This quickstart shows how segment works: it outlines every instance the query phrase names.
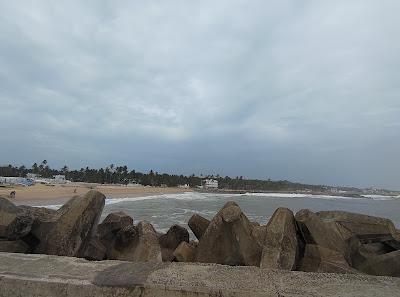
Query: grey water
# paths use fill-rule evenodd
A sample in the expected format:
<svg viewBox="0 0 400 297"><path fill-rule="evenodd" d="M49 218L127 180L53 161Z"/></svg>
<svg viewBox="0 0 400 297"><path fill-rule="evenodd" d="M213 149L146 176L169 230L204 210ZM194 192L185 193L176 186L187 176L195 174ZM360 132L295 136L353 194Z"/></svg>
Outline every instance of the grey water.
<svg viewBox="0 0 400 297"><path fill-rule="evenodd" d="M288 194L216 194L208 193L189 192L177 194L169 194L153 196L129 198L117 198L107 199L105 208L102 215L102 219L109 213L117 211L123 211L134 218L135 222L146 220L153 224L156 230L160 232L166 232L171 225L177 224L187 227L187 223L190 217L195 213L199 214L210 219L219 211L227 201L235 201L241 208L250 220L259 222L261 225L266 224L273 213L278 207L286 207L296 212L302 209L309 209L313 211L332 210L340 210L359 213L391 219L398 229L400 226L400 199L393 197L372 197L358 198L327 196Z"/></svg>

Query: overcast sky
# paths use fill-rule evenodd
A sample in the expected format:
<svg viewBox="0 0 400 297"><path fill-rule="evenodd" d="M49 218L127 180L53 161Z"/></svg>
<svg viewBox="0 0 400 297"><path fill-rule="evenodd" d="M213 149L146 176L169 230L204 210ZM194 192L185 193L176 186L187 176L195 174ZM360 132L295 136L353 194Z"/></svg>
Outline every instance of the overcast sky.
<svg viewBox="0 0 400 297"><path fill-rule="evenodd" d="M364 0L188 1L62 1L0 1L0 164L28 164L46 159L53 168L67 164L72 168L105 166L112 163L139 170L189 174L215 174L256 178L285 179L309 183L400 188L400 0Z"/></svg>

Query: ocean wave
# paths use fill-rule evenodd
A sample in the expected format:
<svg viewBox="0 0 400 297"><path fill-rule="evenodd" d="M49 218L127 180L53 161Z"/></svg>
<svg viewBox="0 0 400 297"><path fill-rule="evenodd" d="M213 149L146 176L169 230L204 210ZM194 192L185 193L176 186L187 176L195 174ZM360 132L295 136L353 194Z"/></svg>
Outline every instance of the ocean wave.
<svg viewBox="0 0 400 297"><path fill-rule="evenodd" d="M246 193L242 195L245 196L263 197L280 198L300 198L323 199L346 199L350 200L355 199L361 199L384 200L389 200L400 199L400 194L399 196L377 195L362 195L359 197L342 196L336 195L326 195L310 194L288 193Z"/></svg>
<svg viewBox="0 0 400 297"><path fill-rule="evenodd" d="M375 200L390 200L399 199L400 197L400 196L393 196L377 195L361 195L364 197Z"/></svg>
<svg viewBox="0 0 400 297"><path fill-rule="evenodd" d="M167 194L162 194L146 196L132 197L106 198L105 205L111 205L126 202L134 202L147 200L170 199L187 201L194 200L200 200L205 201L210 200L221 199L229 197L235 198L240 197L267 198L290 198L297 199L301 198L316 199L328 199L326 200L345 199L350 200L359 199L388 200L399 199L399 196L368 195L364 195L360 197L351 197L345 196L325 195L307 194L293 193L249 193L239 194L211 193L189 192L183 192L185 193ZM52 209L59 209L62 205L52 205L40 206Z"/></svg>
<svg viewBox="0 0 400 297"><path fill-rule="evenodd" d="M306 194L290 193L265 193L259 192L261 193L253 192L248 192L244 194L241 195L243 196L247 196L266 197L272 197L291 198L305 198L311 196Z"/></svg>
<svg viewBox="0 0 400 297"><path fill-rule="evenodd" d="M56 205L47 205L35 206L38 207L43 207L51 209L57 210L63 206L63 204L58 204Z"/></svg>
<svg viewBox="0 0 400 297"><path fill-rule="evenodd" d="M124 202L131 202L147 200L165 199L184 200L186 201L191 200L209 200L207 199L213 200L217 198L231 197L236 196L240 196L240 194L222 194L210 193L188 192L172 194L161 194L148 196L132 197L110 198L106 199L106 205L109 205Z"/></svg>

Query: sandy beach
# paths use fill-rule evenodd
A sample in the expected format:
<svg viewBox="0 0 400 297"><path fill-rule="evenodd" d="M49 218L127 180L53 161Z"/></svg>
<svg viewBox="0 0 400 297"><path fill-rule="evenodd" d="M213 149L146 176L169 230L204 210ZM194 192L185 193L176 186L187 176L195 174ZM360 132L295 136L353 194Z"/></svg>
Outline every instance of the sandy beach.
<svg viewBox="0 0 400 297"><path fill-rule="evenodd" d="M71 183L63 185L46 185L38 184L27 187L23 186L5 187L7 188L0 187L0 196L8 198L11 191L15 191L16 195L15 199L9 199L14 203L18 205L32 205L37 206L46 205L63 204L75 195L82 195L92 189L98 190L104 194L109 198L138 197L164 194L179 193L191 191L190 189L174 188L148 187L131 187L112 185L91 184L81 183Z"/></svg>

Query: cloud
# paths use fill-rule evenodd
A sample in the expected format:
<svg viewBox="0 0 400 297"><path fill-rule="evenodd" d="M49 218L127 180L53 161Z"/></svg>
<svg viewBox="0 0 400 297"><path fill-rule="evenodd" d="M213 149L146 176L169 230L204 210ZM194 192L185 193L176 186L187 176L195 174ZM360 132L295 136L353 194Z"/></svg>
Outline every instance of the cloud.
<svg viewBox="0 0 400 297"><path fill-rule="evenodd" d="M47 1L33 1L22 3L5 2L0 4L0 125L5 132L0 150L0 162L27 163L46 158L59 167L66 163L72 166L100 166L113 162L125 163L138 169L190 173L210 172L237 176L282 178L313 183L330 183L364 186L372 185L400 188L396 175L400 160L397 156L400 146L398 134L400 103L399 99L400 27L397 15L400 5L397 1L306 1L265 1L203 1L195 4L182 1L157 2L123 1L70 1L63 3Z"/></svg>

